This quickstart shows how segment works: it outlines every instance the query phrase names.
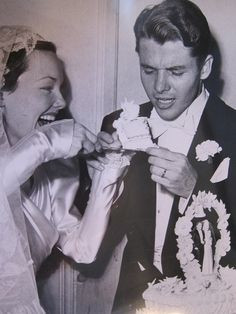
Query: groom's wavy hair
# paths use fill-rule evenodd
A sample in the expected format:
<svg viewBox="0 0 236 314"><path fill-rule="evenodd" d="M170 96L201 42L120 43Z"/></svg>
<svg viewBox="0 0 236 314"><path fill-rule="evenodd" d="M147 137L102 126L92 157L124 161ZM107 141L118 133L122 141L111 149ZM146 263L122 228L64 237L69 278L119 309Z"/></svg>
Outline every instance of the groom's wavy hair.
<svg viewBox="0 0 236 314"><path fill-rule="evenodd" d="M204 61L210 51L212 38L208 23L206 18L199 8L199 7L190 1L186 0L166 0L161 3L152 7L148 7L141 12L136 21L134 27L134 31L136 39L136 52L139 52L140 39L143 38L152 39L158 43L163 44L168 41L175 41L179 40L182 41L185 47L191 47L191 56L197 57L200 62Z"/></svg>

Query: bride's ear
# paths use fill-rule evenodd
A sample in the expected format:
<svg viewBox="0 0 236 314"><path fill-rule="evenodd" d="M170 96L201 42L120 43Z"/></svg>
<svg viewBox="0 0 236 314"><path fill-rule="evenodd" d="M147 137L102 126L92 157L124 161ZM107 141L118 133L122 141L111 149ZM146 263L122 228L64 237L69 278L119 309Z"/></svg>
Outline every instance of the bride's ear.
<svg viewBox="0 0 236 314"><path fill-rule="evenodd" d="M201 74L200 78L203 80L207 79L211 72L212 68L213 61L213 57L212 55L208 55L205 59L202 66L201 70Z"/></svg>

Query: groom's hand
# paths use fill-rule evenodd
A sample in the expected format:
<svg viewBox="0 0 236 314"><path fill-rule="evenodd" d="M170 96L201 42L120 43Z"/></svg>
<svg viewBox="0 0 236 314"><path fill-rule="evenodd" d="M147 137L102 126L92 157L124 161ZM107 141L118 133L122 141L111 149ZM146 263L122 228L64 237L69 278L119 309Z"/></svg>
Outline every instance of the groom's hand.
<svg viewBox="0 0 236 314"><path fill-rule="evenodd" d="M179 153L173 152L165 148L160 147L158 148L149 148L146 152L150 155L148 161L150 164L150 168L151 176L152 180L162 185L170 192L176 195L187 198L192 191L196 183L197 179L197 174L195 170L191 165L185 155Z"/></svg>

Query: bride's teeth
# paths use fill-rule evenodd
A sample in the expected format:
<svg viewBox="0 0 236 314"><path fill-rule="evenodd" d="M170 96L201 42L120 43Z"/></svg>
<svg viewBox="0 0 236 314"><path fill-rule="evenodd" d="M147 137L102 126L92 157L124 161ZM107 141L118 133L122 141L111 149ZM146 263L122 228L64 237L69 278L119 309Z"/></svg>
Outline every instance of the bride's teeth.
<svg viewBox="0 0 236 314"><path fill-rule="evenodd" d="M41 116L40 116L38 120L39 125L42 126L46 124L48 124L54 121L55 121L55 116L53 115L46 114Z"/></svg>
<svg viewBox="0 0 236 314"><path fill-rule="evenodd" d="M45 120L50 121L54 121L55 119L55 117L50 115L44 115L39 118Z"/></svg>

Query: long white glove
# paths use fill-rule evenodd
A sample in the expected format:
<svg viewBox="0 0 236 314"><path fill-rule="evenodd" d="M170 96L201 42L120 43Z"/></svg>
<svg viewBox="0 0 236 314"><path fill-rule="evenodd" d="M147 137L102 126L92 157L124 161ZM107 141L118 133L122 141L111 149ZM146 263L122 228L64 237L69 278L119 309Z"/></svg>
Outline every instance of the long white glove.
<svg viewBox="0 0 236 314"><path fill-rule="evenodd" d="M7 195L11 194L15 189L27 181L39 165L50 160L61 158L67 158L75 156L79 151L89 153L94 150L94 144L96 141L96 136L80 124L71 119L53 122L49 125L46 125L34 130L29 134L23 138L14 145L6 156L4 163L3 180L3 184Z"/></svg>
<svg viewBox="0 0 236 314"><path fill-rule="evenodd" d="M92 181L92 185L86 209L84 214L79 224L72 231L72 227L68 233L68 223L66 232L61 232L58 245L64 254L73 258L78 263L92 263L96 258L97 253L105 233L109 219L112 205L115 200L119 195L119 192L122 192L123 186L122 180L127 170L130 163L127 156L121 156L111 153L108 157L109 161L104 166L103 171L95 170ZM64 219L64 225L66 222Z"/></svg>

